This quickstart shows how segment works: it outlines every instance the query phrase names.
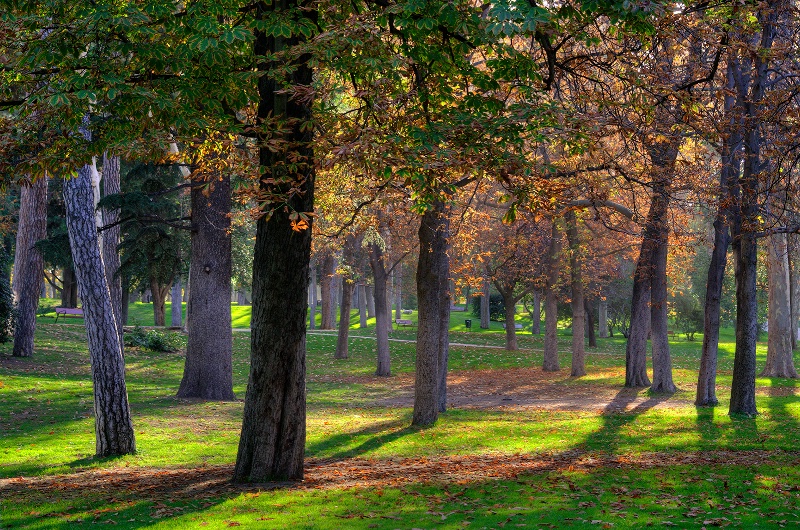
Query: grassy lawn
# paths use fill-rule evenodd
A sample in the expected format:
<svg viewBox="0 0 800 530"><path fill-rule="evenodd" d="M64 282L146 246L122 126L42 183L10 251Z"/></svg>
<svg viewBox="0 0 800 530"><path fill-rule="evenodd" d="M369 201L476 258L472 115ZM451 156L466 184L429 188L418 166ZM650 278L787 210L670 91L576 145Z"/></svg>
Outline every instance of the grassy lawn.
<svg viewBox="0 0 800 530"><path fill-rule="evenodd" d="M241 487L229 485L240 429L242 402L214 403L175 399L183 368L183 353L155 353L131 348L126 351L127 383L137 436L138 454L114 459L94 459L92 391L84 333L76 317L56 324L44 313L37 331L37 353L32 359L11 359L9 344L0 347L0 528L81 528L106 523L128 528L225 528L236 526L259 528L381 528L618 527L797 527L800 523L800 399L794 380L758 378L757 404L761 413L755 420L732 420L726 415L733 356L733 332L722 332L718 394L723 404L714 410L691 407L701 341L673 340L675 379L681 390L670 400L657 400L640 391L632 411L618 412L589 407L567 410L536 407L460 407L449 410L432 429L410 428L411 407L385 405L406 396L414 364L414 344L391 341L393 378L374 378L374 342L353 337L348 360L333 360L333 334L308 335L308 424L306 481L296 484ZM624 339L604 339L587 355L588 377L569 378L568 329L561 338L561 371L546 381L549 391L594 396L621 386L624 379ZM520 334L520 352L478 347L451 347L450 366L454 381L500 370L505 374L536 374L542 360L542 337ZM503 328L463 330L464 313L453 313L451 342L504 345ZM249 363L249 333L234 333L234 391L243 399ZM150 304L132 304L130 315L144 325L153 322ZM235 327L249 328L249 307L232 306ZM373 334L374 322L361 331L354 313L351 335ZM391 338L412 339L416 330L402 327ZM759 368L764 364L765 344L759 344Z"/></svg>

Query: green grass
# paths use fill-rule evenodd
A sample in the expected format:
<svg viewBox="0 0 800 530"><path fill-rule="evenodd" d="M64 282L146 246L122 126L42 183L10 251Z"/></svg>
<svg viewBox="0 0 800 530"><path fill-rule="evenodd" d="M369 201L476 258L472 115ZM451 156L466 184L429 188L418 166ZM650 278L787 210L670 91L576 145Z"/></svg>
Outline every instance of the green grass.
<svg viewBox="0 0 800 530"><path fill-rule="evenodd" d="M376 401L399 395L398 381L413 372L414 344L391 342L393 378L374 379L374 341L352 338L348 360L333 360L334 335L312 333L308 338L308 418L307 457L322 464L363 460L392 470L396 463L429 458L429 465L455 458L500 467L505 460L558 458L561 464L512 475L469 477L452 468L450 478L418 479L413 471L389 477L378 485L358 482L239 490L224 483L236 455L243 403L212 403L175 399L183 368L183 353L156 353L135 349L126 350L127 382L137 436L138 454L114 459L94 459L92 389L84 333L80 326L55 324L45 315L37 328L37 354L31 359L11 359L9 343L0 347L0 528L81 528L111 521L122 527L223 528L236 524L258 528L362 528L567 527L704 526L765 527L798 526L800 470L800 402L794 380L758 378L760 415L754 420L733 420L726 415L733 355L733 332L723 329L720 350L719 396L723 405L712 410L683 405L653 409L656 399L646 399L633 412L609 414L594 410L552 411L531 409L450 409L432 429L410 428L410 408L375 405ZM519 352L470 347L452 347L450 357L451 371L540 367L542 338L522 333ZM624 379L624 340L604 338L587 359L589 376L575 380L562 371L553 384L590 393L600 388L621 386ZM701 342L678 339L671 343L679 401L692 401ZM243 399L249 365L249 333L234 333L234 391ZM454 314L451 341L502 346L503 330L458 331L463 314ZM158 473L190 473L188 483L157 491L141 485L113 485L114 476L146 477L151 485L163 482ZM69 486L91 470L109 472L90 487ZM18 476L52 481L47 488L27 488ZM562 367L568 366L568 329L560 339ZM732 462L708 457L718 450L742 456ZM414 329L397 329L392 338L413 339ZM351 335L371 335L375 325L359 331L355 315ZM149 304L134 304L130 310L145 317ZM683 454L701 459L699 463L681 463ZM764 365L765 344L759 344L759 367Z"/></svg>

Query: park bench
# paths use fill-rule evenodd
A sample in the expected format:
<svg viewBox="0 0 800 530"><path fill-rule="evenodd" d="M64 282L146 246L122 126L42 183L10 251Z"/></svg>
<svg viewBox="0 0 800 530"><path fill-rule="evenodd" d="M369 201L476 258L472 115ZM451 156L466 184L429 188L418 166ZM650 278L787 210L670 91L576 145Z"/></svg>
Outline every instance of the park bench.
<svg viewBox="0 0 800 530"><path fill-rule="evenodd" d="M80 308L74 308L56 307L55 310L56 314L56 318L55 322L57 323L58 319L60 315L68 316L73 315L71 316L82 317L83 315L83 310Z"/></svg>
<svg viewBox="0 0 800 530"><path fill-rule="evenodd" d="M515 324L515 329L517 330L521 330L523 329L523 325L521 324ZM507 324L503 323L503 329L506 329L506 325Z"/></svg>
<svg viewBox="0 0 800 530"><path fill-rule="evenodd" d="M395 319L396 324L400 326L413 326L414 324L413 320L407 319Z"/></svg>
<svg viewBox="0 0 800 530"><path fill-rule="evenodd" d="M673 337L673 339L676 335L676 331L674 330L667 330L668 337Z"/></svg>

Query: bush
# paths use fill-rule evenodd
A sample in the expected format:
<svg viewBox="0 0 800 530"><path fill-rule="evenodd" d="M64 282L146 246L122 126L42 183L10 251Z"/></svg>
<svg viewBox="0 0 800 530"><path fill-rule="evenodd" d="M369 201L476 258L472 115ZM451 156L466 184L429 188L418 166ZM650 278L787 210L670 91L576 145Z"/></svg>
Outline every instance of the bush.
<svg viewBox="0 0 800 530"><path fill-rule="evenodd" d="M164 333L157 330L145 330L139 326L135 326L132 332L125 335L125 344L128 346L139 347L158 352L174 352L181 348L181 340L177 334L169 333Z"/></svg>
<svg viewBox="0 0 800 530"><path fill-rule="evenodd" d="M676 316L675 321L677 327L685 336L688 341L695 341L694 334L703 331L704 325L704 311L699 300L695 297L689 294L678 294L673 299L673 309Z"/></svg>
<svg viewBox="0 0 800 530"><path fill-rule="evenodd" d="M15 307L13 303L13 294L6 274L8 263L8 258L4 249L0 246L0 343L4 343L10 340L13 336L16 313Z"/></svg>
<svg viewBox="0 0 800 530"><path fill-rule="evenodd" d="M489 298L489 306L490 320L495 321L504 321L506 314L502 296L498 293L492 293ZM481 296L476 296L472 298L472 315L479 319L480 317L480 312Z"/></svg>

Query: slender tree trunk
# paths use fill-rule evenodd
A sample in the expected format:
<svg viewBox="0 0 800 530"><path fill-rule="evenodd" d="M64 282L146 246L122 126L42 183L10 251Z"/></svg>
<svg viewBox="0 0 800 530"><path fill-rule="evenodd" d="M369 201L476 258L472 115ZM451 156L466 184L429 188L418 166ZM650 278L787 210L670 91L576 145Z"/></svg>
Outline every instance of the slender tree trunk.
<svg viewBox="0 0 800 530"><path fill-rule="evenodd" d="M328 253L323 260L322 265L321 287L322 293L322 303L321 312L322 316L321 329L333 329L335 324L335 299L333 286L333 282L336 266L336 259Z"/></svg>
<svg viewBox="0 0 800 530"><path fill-rule="evenodd" d="M490 280L485 278L480 301L480 329L489 329L490 325Z"/></svg>
<svg viewBox="0 0 800 530"><path fill-rule="evenodd" d="M136 452L135 437L126 390L123 351L114 317L110 294L101 255L93 206L94 202L91 180L91 165L80 168L77 177L64 181L64 199L67 213L66 218L71 249L82 300L93 377L96 445L96 455L101 456L123 455Z"/></svg>
<svg viewBox="0 0 800 530"><path fill-rule="evenodd" d="M557 326L558 319L557 312L557 295L560 272L560 262L562 246L562 236L558 226L558 220L553 218L550 244L547 259L548 275L545 290L545 327L543 371L560 371L558 355Z"/></svg>
<svg viewBox="0 0 800 530"><path fill-rule="evenodd" d="M444 216L441 228L444 249L438 259L440 270L439 276L441 295L441 300L439 308L439 348L438 371L439 376L438 395L438 412L442 413L447 411L447 385L449 354L449 330L452 302L450 274L450 264L447 245L449 237L449 219ZM447 211L445 210L442 215L447 216Z"/></svg>
<svg viewBox="0 0 800 530"><path fill-rule="evenodd" d="M180 276L176 276L171 289L171 326L179 328L182 326L182 302L181 283Z"/></svg>
<svg viewBox="0 0 800 530"><path fill-rule="evenodd" d="M358 289L358 300L359 320L359 324L360 328L367 328L366 299L366 291L364 283L359 283L357 287Z"/></svg>
<svg viewBox="0 0 800 530"><path fill-rule="evenodd" d="M585 308L583 282L581 271L582 265L580 255L580 241L578 235L577 222L574 210L568 210L565 215L568 242L570 247L571 299L572 317L572 357L571 376L578 377L586 375L585 362Z"/></svg>
<svg viewBox="0 0 800 530"><path fill-rule="evenodd" d="M599 302L598 315L598 333L600 338L609 338L608 315L608 303L606 297L601 297Z"/></svg>
<svg viewBox="0 0 800 530"><path fill-rule="evenodd" d="M340 316L339 321L337 343L335 351L334 358L339 359L348 359L348 345L350 322L350 316L352 301L352 297L354 285L349 279L343 278L342 283L342 294L340 308Z"/></svg>
<svg viewBox="0 0 800 530"><path fill-rule="evenodd" d="M103 214L104 224L110 226L102 232L102 251L106 277L109 287L115 320L118 324L118 330L120 334L120 342L123 343L122 310L122 289L121 278L119 274L120 260L118 248L120 244L120 226L116 224L119 219L119 209L104 209ZM104 197L121 193L120 174L120 158L116 156L109 157L104 155L102 165Z"/></svg>
<svg viewBox="0 0 800 530"><path fill-rule="evenodd" d="M587 318L588 346L590 347L597 348L597 342L595 332L594 304L591 299L587 298L585 301L585 311Z"/></svg>
<svg viewBox="0 0 800 530"><path fill-rule="evenodd" d="M398 264L395 269L396 280L395 283L395 319L402 319L402 267Z"/></svg>
<svg viewBox="0 0 800 530"><path fill-rule="evenodd" d="M43 175L28 187L23 187L20 191L20 205L16 245L14 286L14 296L17 307L17 317L14 333L13 357L28 357L33 355L37 308L44 279L44 265L41 253L35 244L46 237L47 215L47 178Z"/></svg>
<svg viewBox="0 0 800 530"><path fill-rule="evenodd" d="M517 336L515 323L515 305L516 301L513 296L513 288L510 293L508 289L501 289L496 285L503 298L505 310L505 322L506 350L513 351L518 350Z"/></svg>
<svg viewBox="0 0 800 530"><path fill-rule="evenodd" d="M73 308L77 307L77 281L76 283L74 268L71 265L63 270L63 284L61 298L61 307L69 308Z"/></svg>
<svg viewBox="0 0 800 530"><path fill-rule="evenodd" d="M791 313L791 324L792 346L793 350L797 348L799 328L798 327L798 321L800 321L800 278L798 278L798 249L797 234L787 234L789 259L790 283Z"/></svg>
<svg viewBox="0 0 800 530"><path fill-rule="evenodd" d="M370 266L373 274L374 288L371 293L374 295L374 302L373 307L377 309L375 314L376 322L377 362L376 375L384 377L391 375L390 364L390 354L388 338L388 329L384 321L391 316L385 312L387 306L386 301L386 279L387 275L383 260L383 252L380 246L376 244L369 244L369 254Z"/></svg>
<svg viewBox="0 0 800 530"><path fill-rule="evenodd" d="M123 277L122 282L122 287L121 312L121 323L120 325L124 326L128 324L128 317L130 298L130 294L129 281L127 277ZM124 341L121 343L124 344Z"/></svg>
<svg viewBox="0 0 800 530"><path fill-rule="evenodd" d="M797 378L798 374L794 365L792 346L792 315L790 298L789 261L789 255L786 234L772 234L767 243L768 253L769 289L768 322L768 343L766 365L761 375L767 377Z"/></svg>
<svg viewBox="0 0 800 530"><path fill-rule="evenodd" d="M204 194L203 186L194 186L191 191L191 211L192 221L190 275L192 286L186 311L192 316L187 317L188 338L183 377L176 396L183 398L198 398L210 400L234 400L232 372L231 276L232 272L230 223L231 197L230 176L225 176L214 180ZM303 285L303 297L307 290Z"/></svg>
<svg viewBox="0 0 800 530"><path fill-rule="evenodd" d="M537 335L541 335L541 297L540 292L538 289L533 292L533 306L534 310L533 313L532 334Z"/></svg>
<svg viewBox="0 0 800 530"><path fill-rule="evenodd" d="M310 270L310 277L309 300L310 304L309 329L316 329L316 318L317 296L317 272L316 261L313 261Z"/></svg>
<svg viewBox="0 0 800 530"><path fill-rule="evenodd" d="M297 212L314 212L314 165L312 145L313 129L305 126L312 118L311 103L305 98L293 98L268 74L258 78L260 99L258 118L267 121L273 116L284 120L289 131L280 136L288 141L287 151L273 152L267 147L260 147L260 165L267 169L260 184L264 193L287 195L288 208L276 208L269 219L262 217L257 224L253 280L253 329L251 337L251 369L244 409L242 430L233 478L235 482L257 482L275 479L302 479L306 429L306 300L309 272L312 226L299 232L292 230L289 210ZM313 26L317 23L317 13L294 0L280 0L259 8L268 11L291 11ZM310 95L313 73L308 64L310 57L304 54L298 58L287 82L294 87L305 87ZM281 51L284 45L298 43L302 39L294 35L288 42L257 32L255 42L255 54L265 56ZM285 162L290 159L297 170L287 176ZM274 70L279 65L266 63L261 70Z"/></svg>
<svg viewBox="0 0 800 530"><path fill-rule="evenodd" d="M167 294L170 286L166 285L160 284L156 278L150 278L150 288L152 295L152 300L154 316L154 325L163 327L165 324L165 303Z"/></svg>
<svg viewBox="0 0 800 530"><path fill-rule="evenodd" d="M419 232L420 249L417 276L418 309L419 313L416 354L415 394L412 425L432 425L437 420L440 407L440 395L442 376L439 369L446 370L446 367L440 367L442 352L443 315L449 312L449 302L446 285L446 278L442 278L446 268L441 262L447 258L447 239L450 232L444 205L440 200L422 216ZM442 304L448 305L446 310L442 308Z"/></svg>
<svg viewBox="0 0 800 530"><path fill-rule="evenodd" d="M657 186L658 200L664 203L659 209L656 234L655 247L653 251L651 286L651 317L653 378L651 392L671 394L676 391L672 376L671 358L668 339L667 273L667 263L669 228L667 221L667 205L668 191Z"/></svg>
<svg viewBox="0 0 800 530"><path fill-rule="evenodd" d="M368 318L376 318L375 304L375 300L374 285L366 285L367 312Z"/></svg>

